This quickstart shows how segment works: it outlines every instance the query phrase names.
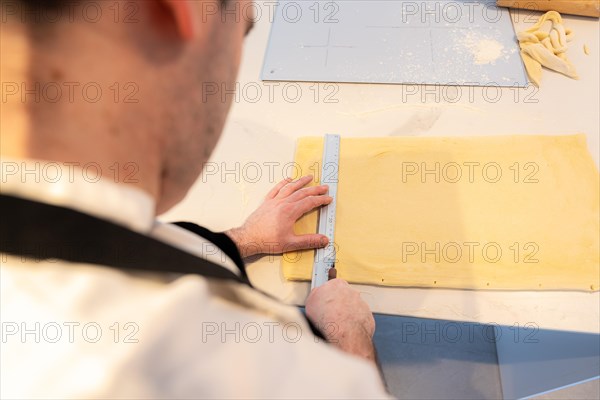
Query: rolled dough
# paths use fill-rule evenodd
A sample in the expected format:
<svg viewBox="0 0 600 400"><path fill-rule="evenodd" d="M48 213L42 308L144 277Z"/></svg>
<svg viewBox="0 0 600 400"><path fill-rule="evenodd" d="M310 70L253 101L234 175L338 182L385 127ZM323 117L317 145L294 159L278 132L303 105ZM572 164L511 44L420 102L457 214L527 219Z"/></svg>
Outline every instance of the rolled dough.
<svg viewBox="0 0 600 400"><path fill-rule="evenodd" d="M516 136L452 138L428 137L343 138L341 144L335 240L338 277L357 283L389 286L519 290L599 290L599 173L588 151L584 134L565 136ZM296 150L297 175L315 174L314 184L319 184L323 138L300 138ZM314 256L313 250L287 253L283 256L283 273L288 280L310 280ZM313 211L300 219L295 226L297 234L317 232L317 212Z"/></svg>
<svg viewBox="0 0 600 400"><path fill-rule="evenodd" d="M517 34L517 38L519 42L521 50L521 55L529 77L536 86L540 85L542 70L542 66L563 74L574 79L579 79L575 68L571 62L566 58L567 42L572 41L572 31L564 27L561 15L555 11L549 11L541 16L537 23L530 28ZM541 28L547 20L552 24L548 32Z"/></svg>

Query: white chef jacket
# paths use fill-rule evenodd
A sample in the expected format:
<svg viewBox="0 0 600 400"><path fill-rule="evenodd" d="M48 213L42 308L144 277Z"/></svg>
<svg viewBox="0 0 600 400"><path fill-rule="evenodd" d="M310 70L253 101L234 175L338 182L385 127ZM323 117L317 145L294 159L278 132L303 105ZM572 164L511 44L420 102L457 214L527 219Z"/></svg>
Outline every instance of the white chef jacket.
<svg viewBox="0 0 600 400"><path fill-rule="evenodd" d="M201 276L139 272L132 273L97 265L72 263L54 259L41 261L15 255L0 254L1 331L0 392L2 398L178 398L388 398L376 368L366 361L344 353L316 338L297 308L282 304L242 284L205 278ZM2 159L1 194L74 209L137 231L214 262L238 274L239 270L231 259L204 238L181 228L155 220L153 199L141 190L84 173L78 168L64 166L60 176L45 168L46 162Z"/></svg>

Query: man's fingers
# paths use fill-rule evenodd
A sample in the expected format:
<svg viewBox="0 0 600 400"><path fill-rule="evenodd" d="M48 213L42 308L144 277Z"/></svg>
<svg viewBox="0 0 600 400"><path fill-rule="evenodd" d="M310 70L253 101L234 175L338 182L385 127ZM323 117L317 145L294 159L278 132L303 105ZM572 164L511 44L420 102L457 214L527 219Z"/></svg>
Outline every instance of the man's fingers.
<svg viewBox="0 0 600 400"><path fill-rule="evenodd" d="M267 199L271 199L275 198L282 188L291 182L292 180L291 178L287 178L277 184L274 188L270 190L266 197Z"/></svg>
<svg viewBox="0 0 600 400"><path fill-rule="evenodd" d="M323 185L321 186L317 186L305 187L296 191L296 192L290 195L287 199L290 202L295 202L303 199L309 196L314 196L326 194L328 190L328 186Z"/></svg>
<svg viewBox="0 0 600 400"><path fill-rule="evenodd" d="M318 196L309 196L295 203L297 205L294 209L294 218L298 219L303 215L312 210L316 208L330 203L333 199L332 197L323 195Z"/></svg>
<svg viewBox="0 0 600 400"><path fill-rule="evenodd" d="M337 271L335 267L333 267L329 269L328 274L328 280L332 280L337 278Z"/></svg>
<svg viewBox="0 0 600 400"><path fill-rule="evenodd" d="M287 197L298 190L307 185L313 178L312 176L304 176L295 181L291 182L287 184L280 190L276 197L279 198L283 198Z"/></svg>
<svg viewBox="0 0 600 400"><path fill-rule="evenodd" d="M296 251L297 250L302 250L318 248L324 247L328 244L328 240L327 236L318 234L306 234L296 236L292 242L288 245L290 250Z"/></svg>

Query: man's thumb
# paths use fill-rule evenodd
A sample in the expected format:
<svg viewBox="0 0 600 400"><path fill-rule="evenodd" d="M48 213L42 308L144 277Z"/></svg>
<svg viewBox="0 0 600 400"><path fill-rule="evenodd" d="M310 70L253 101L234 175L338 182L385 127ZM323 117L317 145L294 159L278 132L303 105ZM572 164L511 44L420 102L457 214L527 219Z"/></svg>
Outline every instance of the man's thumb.
<svg viewBox="0 0 600 400"><path fill-rule="evenodd" d="M319 234L307 234L303 235L299 235L294 242L294 248L297 250L320 248L324 247L329 243L327 236Z"/></svg>

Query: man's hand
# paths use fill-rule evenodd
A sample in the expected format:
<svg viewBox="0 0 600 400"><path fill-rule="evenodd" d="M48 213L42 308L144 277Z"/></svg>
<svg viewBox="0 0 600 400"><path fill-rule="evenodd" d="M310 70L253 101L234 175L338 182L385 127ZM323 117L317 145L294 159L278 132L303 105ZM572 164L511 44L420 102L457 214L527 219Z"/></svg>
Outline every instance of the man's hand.
<svg viewBox="0 0 600 400"><path fill-rule="evenodd" d="M326 195L329 187L325 185L320 186L304 187L312 180L312 176L306 176L294 181L287 179L276 185L268 194L265 200L257 210L250 215L242 227L232 229L226 232L238 246L243 257L248 257L259 253L276 254L289 251L322 247L328 243L327 237L319 234L296 235L293 228L296 221L306 213L316 208L330 203L332 198Z"/></svg>
<svg viewBox="0 0 600 400"><path fill-rule="evenodd" d="M367 359L376 363L376 355L372 340L375 329L375 321L369 307L361 298L359 292L351 288L346 281L339 279L334 279L311 291L307 299L305 307L307 316L324 334L327 340L344 351Z"/></svg>

